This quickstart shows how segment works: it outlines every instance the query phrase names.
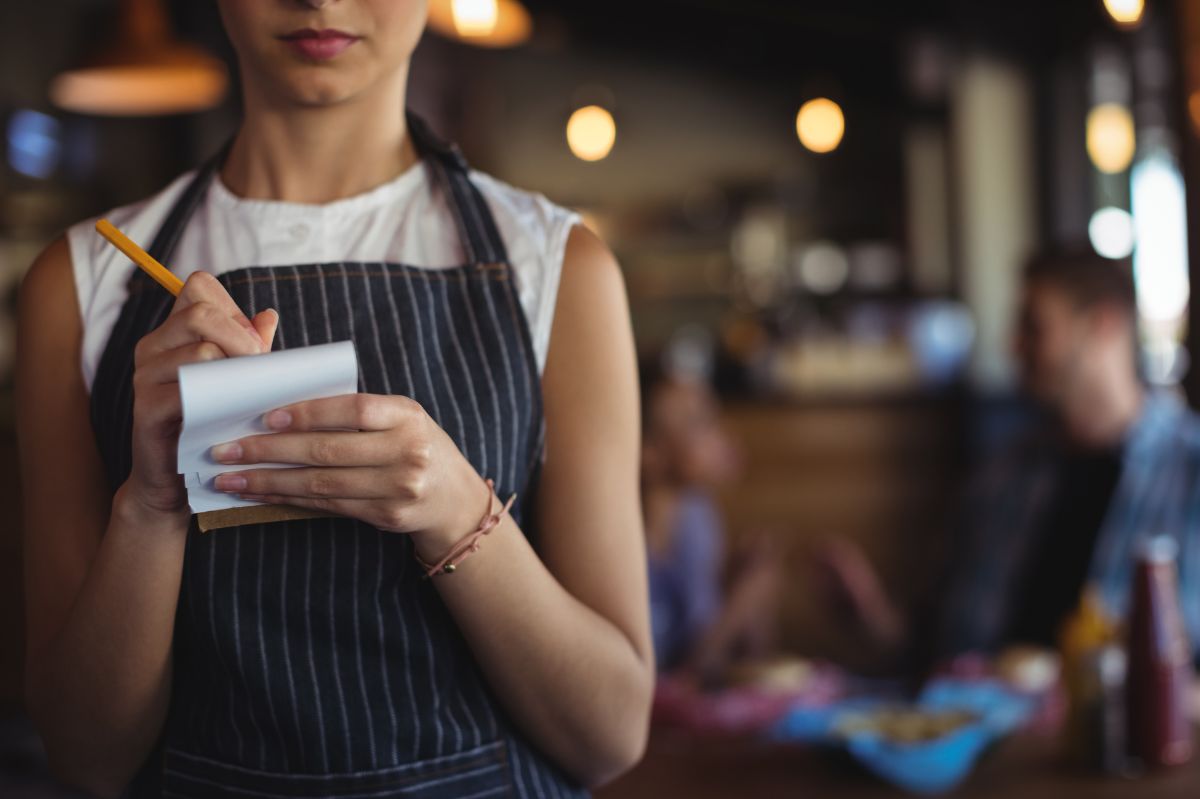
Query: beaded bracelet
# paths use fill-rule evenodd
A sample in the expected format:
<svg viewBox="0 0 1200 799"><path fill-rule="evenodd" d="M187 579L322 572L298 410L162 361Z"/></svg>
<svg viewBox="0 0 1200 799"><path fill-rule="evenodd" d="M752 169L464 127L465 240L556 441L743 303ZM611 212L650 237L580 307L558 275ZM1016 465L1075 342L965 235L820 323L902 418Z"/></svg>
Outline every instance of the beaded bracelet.
<svg viewBox="0 0 1200 799"><path fill-rule="evenodd" d="M426 572L426 578L431 578L440 574L452 574L460 563L480 548L482 538L498 525L503 515L509 511L516 498L515 492L499 510L493 514L494 483L492 479L485 480L488 492L488 506L486 514L474 530L451 548L450 552L436 563L430 564L414 552L415 559Z"/></svg>

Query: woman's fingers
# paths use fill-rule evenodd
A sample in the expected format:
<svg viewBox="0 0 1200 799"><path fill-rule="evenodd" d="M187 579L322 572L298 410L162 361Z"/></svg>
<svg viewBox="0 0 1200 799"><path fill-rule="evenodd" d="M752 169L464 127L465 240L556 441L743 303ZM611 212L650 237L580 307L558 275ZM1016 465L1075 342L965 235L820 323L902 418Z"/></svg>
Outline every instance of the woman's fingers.
<svg viewBox="0 0 1200 799"><path fill-rule="evenodd" d="M152 432L159 437L169 437L177 433L181 417L181 402L177 386L168 384L148 384L140 382L135 382L134 405L134 419L135 427Z"/></svg>
<svg viewBox="0 0 1200 799"><path fill-rule="evenodd" d="M293 506L360 520L381 530L400 532L410 530L414 522L414 518L410 511L398 509L386 509L378 502L373 500L254 494L240 493L238 498L273 505Z"/></svg>
<svg viewBox="0 0 1200 799"><path fill-rule="evenodd" d="M255 332L250 321L233 300L226 289L214 275L203 271L195 271L189 276L175 302L172 312L178 312L195 303L208 303L218 307L250 332Z"/></svg>
<svg viewBox="0 0 1200 799"><path fill-rule="evenodd" d="M210 455L219 463L236 464L281 463L302 465L346 467L380 465L396 458L396 444L387 436L378 433L350 432L327 432L287 432L249 437L213 447Z"/></svg>
<svg viewBox="0 0 1200 799"><path fill-rule="evenodd" d="M227 357L221 347L211 341L194 341L163 352L140 366L136 373L136 379L143 385L177 383L179 367L187 364L222 359Z"/></svg>
<svg viewBox="0 0 1200 799"><path fill-rule="evenodd" d="M263 335L273 337L277 319L274 312L259 313L257 326L247 318L215 277L205 272L195 272L189 277L176 301L169 318L157 329L142 339L135 351L135 364L139 365L159 353L195 341L210 341L217 344L227 356L257 354L268 350L270 345Z"/></svg>
<svg viewBox="0 0 1200 799"><path fill-rule="evenodd" d="M406 507L371 499L301 496L274 494L260 494L241 492L237 495L242 499L266 504L295 506L360 520L381 530L396 532L408 532L418 527L421 522L420 513L411 507Z"/></svg>
<svg viewBox="0 0 1200 799"><path fill-rule="evenodd" d="M242 325L223 308L210 302L201 301L192 303L176 311L158 328L140 341L135 349L135 365L139 366L163 352L197 341L209 341L219 346L225 355L233 356L263 353L263 345L258 333L251 325L248 329Z"/></svg>
<svg viewBox="0 0 1200 799"><path fill-rule="evenodd" d="M356 499L363 500L382 499L403 501L411 498L403 495L402 490L379 469L371 467L339 467L333 468L300 467L240 471L221 474L214 481L216 489L232 493L261 495L277 498L269 501L295 505L301 499Z"/></svg>
<svg viewBox="0 0 1200 799"><path fill-rule="evenodd" d="M178 312L194 304L205 303L213 305L252 335L257 336L258 331L214 275L201 271L196 271L189 276L174 306L172 313Z"/></svg>
<svg viewBox="0 0 1200 799"><path fill-rule="evenodd" d="M258 313L250 320L262 343L264 352L271 350L275 334L278 326L279 318L278 312L273 309L267 309Z"/></svg>
<svg viewBox="0 0 1200 799"><path fill-rule="evenodd" d="M267 426L275 430L307 431L318 430L347 430L380 431L393 429L423 412L419 404L409 398L398 396L383 396L367 394L348 394L329 398L317 399L291 405L268 413L265 418Z"/></svg>

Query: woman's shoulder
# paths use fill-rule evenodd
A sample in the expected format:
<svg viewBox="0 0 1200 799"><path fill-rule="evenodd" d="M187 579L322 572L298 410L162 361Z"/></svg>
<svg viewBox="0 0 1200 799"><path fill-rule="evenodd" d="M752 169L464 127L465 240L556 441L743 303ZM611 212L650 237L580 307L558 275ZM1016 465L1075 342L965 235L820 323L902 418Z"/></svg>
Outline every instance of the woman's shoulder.
<svg viewBox="0 0 1200 799"><path fill-rule="evenodd" d="M478 171L471 171L471 178L487 202L506 241L513 232L522 237L544 242L549 242L579 222L581 218L577 212L554 202L541 193L516 187L490 174Z"/></svg>
<svg viewBox="0 0 1200 799"><path fill-rule="evenodd" d="M471 178L489 206L507 250L513 268L522 305L525 310L540 371L545 364L567 244L572 229L581 221L578 213L553 202L542 194L518 188L485 173L472 171Z"/></svg>

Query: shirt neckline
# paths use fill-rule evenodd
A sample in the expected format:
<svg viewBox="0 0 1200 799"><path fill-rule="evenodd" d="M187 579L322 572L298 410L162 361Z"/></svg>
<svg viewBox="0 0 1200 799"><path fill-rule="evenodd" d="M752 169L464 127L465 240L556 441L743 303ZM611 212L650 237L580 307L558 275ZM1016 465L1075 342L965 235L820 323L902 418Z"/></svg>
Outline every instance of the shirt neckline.
<svg viewBox="0 0 1200 799"><path fill-rule="evenodd" d="M220 206L244 213L266 214L276 216L311 216L315 214L334 216L352 215L387 205L401 195L412 191L425 177L424 160L418 160L394 178L364 192L325 203L311 203L239 197L223 181L219 173L214 174L210 187L210 197Z"/></svg>

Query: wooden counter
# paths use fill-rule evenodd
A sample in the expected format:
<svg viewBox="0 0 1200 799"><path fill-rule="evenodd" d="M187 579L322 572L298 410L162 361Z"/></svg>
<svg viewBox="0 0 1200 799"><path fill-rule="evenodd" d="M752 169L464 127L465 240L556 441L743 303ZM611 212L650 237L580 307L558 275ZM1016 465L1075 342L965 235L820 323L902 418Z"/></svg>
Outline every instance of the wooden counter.
<svg viewBox="0 0 1200 799"><path fill-rule="evenodd" d="M706 742L655 735L642 763L615 783L595 792L596 799L658 799L664 797L762 799L796 799L800 797L837 797L841 799L899 799L908 795L866 773L845 755L745 742ZM1200 758L1185 767L1133 780L1092 775L1061 764L1054 739L1019 734L985 754L965 783L947 796L962 799L1192 799L1200 795Z"/></svg>

